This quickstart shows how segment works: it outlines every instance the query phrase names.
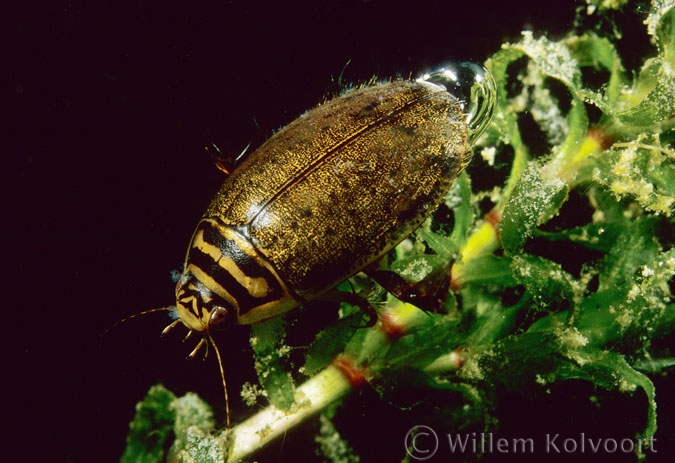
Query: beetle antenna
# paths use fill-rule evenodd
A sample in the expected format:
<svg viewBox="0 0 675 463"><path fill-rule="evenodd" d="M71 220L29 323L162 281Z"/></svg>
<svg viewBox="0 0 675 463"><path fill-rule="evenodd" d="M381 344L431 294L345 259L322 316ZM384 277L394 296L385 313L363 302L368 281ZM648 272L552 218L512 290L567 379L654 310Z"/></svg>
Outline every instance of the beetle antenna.
<svg viewBox="0 0 675 463"><path fill-rule="evenodd" d="M226 416L226 429L225 448L224 450L226 459L229 450L231 426L229 400L225 376L223 364L219 349L209 333L208 338L209 342L212 346L216 354L216 356L219 367L222 383L224 395Z"/></svg>
<svg viewBox="0 0 675 463"><path fill-rule="evenodd" d="M101 338L109 333L109 332L128 321L141 316L152 313L164 311L168 311L170 312L175 310L175 306L164 307L151 309L147 310L127 316L116 322L108 328L103 331L100 335ZM176 325L177 320L166 327L162 334L168 331Z"/></svg>

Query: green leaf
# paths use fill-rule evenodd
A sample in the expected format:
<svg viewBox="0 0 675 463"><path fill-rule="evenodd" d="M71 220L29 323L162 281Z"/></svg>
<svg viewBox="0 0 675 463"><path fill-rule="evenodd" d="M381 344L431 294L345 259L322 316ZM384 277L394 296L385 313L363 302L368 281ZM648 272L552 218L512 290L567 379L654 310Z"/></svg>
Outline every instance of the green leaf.
<svg viewBox="0 0 675 463"><path fill-rule="evenodd" d="M606 70L610 72L608 83L598 92L583 87L579 87L574 89L578 97L595 105L605 113L612 113L615 106L619 100L623 87L626 82L625 71L620 58L613 44L607 38L598 36L594 33L590 32L580 36L572 36L566 39L565 43L570 49L580 68L590 67L596 70Z"/></svg>
<svg viewBox="0 0 675 463"><path fill-rule="evenodd" d="M515 153L507 183L499 201L498 208L502 208L510 196L511 192L515 187L522 172L526 169L529 158L529 151L522 139L517 120L517 114L511 106L506 87L509 77L509 66L523 56L523 52L513 48L505 47L493 55L486 63L486 67L493 73L497 87L497 103L491 127L487 130L487 136L495 140L500 140L512 147Z"/></svg>
<svg viewBox="0 0 675 463"><path fill-rule="evenodd" d="M634 221L626 223L623 233L618 236L615 244L605 257L603 264L603 269L599 275L599 284L598 293L617 294L621 299L627 294L639 268L653 259L658 251L658 246L652 238L654 223L653 217L646 216Z"/></svg>
<svg viewBox="0 0 675 463"><path fill-rule="evenodd" d="M454 246L454 251L466 242L467 237L474 221L474 213L471 204L471 187L470 180L466 172L463 172L456 181L458 192L458 202L454 204L453 210L454 214L454 226L451 234L449 240ZM434 251L443 257L448 258L452 257L452 254L448 252L443 253L433 247L430 242L430 245ZM446 204L449 202L446 199Z"/></svg>
<svg viewBox="0 0 675 463"><path fill-rule="evenodd" d="M463 269L462 276L462 286L473 285L497 285L503 287L512 287L516 284L511 267L511 259L507 257L500 257L490 254L475 258L466 263Z"/></svg>
<svg viewBox="0 0 675 463"><path fill-rule="evenodd" d="M406 367L392 369L391 374L376 379L370 383L381 398L396 407L406 410L410 410L419 415L428 410L433 410L433 423L441 422L450 429L458 431L485 420L485 415L489 413L487 399L481 391L473 385L445 376L440 380L417 369ZM455 407L437 407L438 401L457 404Z"/></svg>
<svg viewBox="0 0 675 463"><path fill-rule="evenodd" d="M553 42L544 36L535 39L531 31L523 31L523 36L521 41L515 44L505 46L515 50L519 50L530 58L535 64L538 70L547 76L559 80L569 88L576 88L580 87L581 81L581 74L578 68L578 64L570 52L569 48L562 42Z"/></svg>
<svg viewBox="0 0 675 463"><path fill-rule="evenodd" d="M468 360L468 368L460 372L466 379L495 381L503 384L510 390L526 389L532 386L537 375L542 377L554 373L560 362L566 362L560 353L560 348L553 333L548 331L541 331L509 336L497 341L494 345L484 349Z"/></svg>
<svg viewBox="0 0 675 463"><path fill-rule="evenodd" d="M461 344L462 335L456 328L460 321L451 317L430 314L426 323L417 325L416 329L412 332L405 334L389 347L383 360L382 365L388 368L395 366L408 366L422 369L443 354L448 353Z"/></svg>
<svg viewBox="0 0 675 463"><path fill-rule="evenodd" d="M623 356L619 354L602 350L581 351L577 358L579 365L568 364L555 373L557 380L572 379L582 379L590 381L596 385L608 390L618 390L628 394L638 387L644 390L648 400L647 417L647 424L642 434L645 439L650 439L654 437L657 427L656 414L655 387L649 378L631 367Z"/></svg>
<svg viewBox="0 0 675 463"><path fill-rule="evenodd" d="M130 426L130 430L127 440L127 446L121 460L124 463L156 463L167 461L202 463L217 463L223 461L222 443L211 434L215 428L212 410L209 405L195 394L190 392L179 398L160 384L151 387L143 401L137 404L135 417ZM174 440L167 455L166 452L171 440Z"/></svg>
<svg viewBox="0 0 675 463"><path fill-rule="evenodd" d="M588 132L588 116L584 105L574 93L573 95L570 109L566 119L567 133L561 145L556 151L554 156L544 167L544 171L549 171L554 175L563 176L567 177L567 181L571 183L576 180L574 170L579 170L580 166L573 165L582 143Z"/></svg>
<svg viewBox="0 0 675 463"><path fill-rule="evenodd" d="M638 84L638 89L646 93L641 102L616 116L624 124L638 126L649 126L663 121L672 117L675 112L675 72L670 65L664 67L658 60L647 65L641 72ZM647 93L644 88L652 88Z"/></svg>
<svg viewBox="0 0 675 463"><path fill-rule="evenodd" d="M178 398L173 404L176 414L174 430L176 438L166 461L177 461L183 463L219 463L224 461L224 451L223 444L214 433L215 423L212 410L208 404L194 393L189 392L184 396Z"/></svg>
<svg viewBox="0 0 675 463"><path fill-rule="evenodd" d="M675 357L663 358L656 359L649 357L650 358L640 359L635 362L634 367L637 370L653 374L661 373L675 366Z"/></svg>
<svg viewBox="0 0 675 463"><path fill-rule="evenodd" d="M672 0L655 0L652 5L652 11L645 22L648 26L648 32L654 37L659 53L658 57L646 61L639 75L635 91L626 95L627 101L636 100L640 102L618 115L619 119L624 123L639 126L646 126L662 122L673 117L675 113L675 9Z"/></svg>
<svg viewBox="0 0 675 463"><path fill-rule="evenodd" d="M360 311L356 311L339 320L320 332L318 334L307 352L306 359L303 371L304 375L312 375L322 369L340 353L341 353L356 331L358 326L363 323L363 315Z"/></svg>
<svg viewBox="0 0 675 463"><path fill-rule="evenodd" d="M631 392L637 387L643 388L649 400L647 422L643 435L646 439L652 438L656 430L656 414L655 391L653 384L648 378L631 367L622 355L604 350L584 347L586 343L584 336L574 329L558 329L550 331L530 332L516 336L511 336L496 344L494 348L473 359L472 374L474 378L490 378L504 384L508 388L530 387L535 380L540 384L575 379L583 379L608 390ZM518 369L519 365L527 365L527 369Z"/></svg>
<svg viewBox="0 0 675 463"><path fill-rule="evenodd" d="M127 439L127 446L121 459L122 463L155 463L164 461L165 448L173 437L174 430L175 412L172 405L176 398L171 392L161 385L156 385L151 387L144 399L136 405L136 412L133 420L130 424Z"/></svg>
<svg viewBox="0 0 675 463"><path fill-rule="evenodd" d="M516 327L516 318L523 308L517 305L510 308L504 308L486 313L479 317L474 325L471 333L466 339L465 345L470 346L488 346L494 343L508 335L513 333Z"/></svg>
<svg viewBox="0 0 675 463"><path fill-rule="evenodd" d="M536 310L554 310L564 303L573 304L574 298L573 277L564 271L559 264L537 256L523 254L513 257L511 267L516 281L526 289L529 299L530 307Z"/></svg>
<svg viewBox="0 0 675 463"><path fill-rule="evenodd" d="M536 227L544 223L554 216L567 198L568 186L559 178L547 178L538 164L533 162L523 174L515 187L510 200L506 205L501 222L501 240L505 251L514 254L521 252L526 240L531 237Z"/></svg>
<svg viewBox="0 0 675 463"><path fill-rule="evenodd" d="M390 270L396 273L411 283L416 283L421 281L428 277L435 269L439 268L450 261L450 258L445 258L439 255L425 254L419 253L406 258L398 259L390 265ZM418 231L428 243L427 239L434 243L435 249L439 249L439 245L449 245L448 239L432 232L428 231Z"/></svg>
<svg viewBox="0 0 675 463"><path fill-rule="evenodd" d="M621 233L625 224L612 222L604 222L600 223L591 223L557 232L546 232L538 230L534 231L534 236L547 239L552 242L563 241L568 241L585 246L587 249L605 252L609 251L613 247L618 235Z"/></svg>
<svg viewBox="0 0 675 463"><path fill-rule="evenodd" d="M288 348L283 346L285 335L285 322L283 318L274 318L263 322L252 325L251 342L254 352L256 372L261 385L264 389L270 402L279 409L288 410L294 402L294 386L290 376L284 367L283 360L288 354Z"/></svg>
<svg viewBox="0 0 675 463"><path fill-rule="evenodd" d="M638 268L632 282L628 286L625 299L615 306L617 320L625 331L624 335L633 347L649 348L651 339L660 328L672 323L672 319L669 323L667 308L674 298L669 285L675 275L675 248L653 256L643 265ZM649 255L649 249L644 253ZM645 336L646 332L650 336Z"/></svg>

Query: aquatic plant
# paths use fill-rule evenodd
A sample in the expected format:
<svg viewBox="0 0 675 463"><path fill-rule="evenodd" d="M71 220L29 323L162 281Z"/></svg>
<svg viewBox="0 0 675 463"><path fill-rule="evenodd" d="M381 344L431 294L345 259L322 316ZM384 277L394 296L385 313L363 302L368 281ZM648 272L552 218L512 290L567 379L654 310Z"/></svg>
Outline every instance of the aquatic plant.
<svg viewBox="0 0 675 463"><path fill-rule="evenodd" d="M655 389L649 375L671 371L675 361L670 351L653 343L673 333L675 310L672 293L675 264L673 213L675 202L675 13L673 0L653 0L644 25L654 48L635 72L628 72L614 42L622 32L616 27L579 28L557 41L525 31L517 43L506 43L484 63L497 82L498 102L492 125L478 142L473 163L454 185L439 213L394 250L391 268L441 301L439 313L431 313L393 298L367 278L358 275L341 289L359 292L380 309L380 319L374 327L362 328L362 312L344 303L340 320L318 329L314 342L297 358L289 359L289 343L298 313L252 326L251 340L260 385L248 385L243 395L254 403L263 394L271 405L227 431L216 432L209 406L192 394L178 399L161 386L155 386L137 407L123 461L159 461L172 435L171 458L180 461L222 461L225 448L233 461L250 454L297 423L321 413L322 432L317 438L325 457L340 461L358 461L346 442L339 438L330 419L341 411L334 405L358 387L371 387L382 399L414 411L420 402L440 400L444 409L432 420L448 429L461 429L476 423L483 430L499 429L499 416L493 415L501 386L526 392L570 380L585 380L600 388L633 395L640 390L646 397L646 420L630 449L640 458L646 457L657 428ZM620 10L630 11L625 2L587 1L578 23ZM447 276L451 290L437 292L438 274ZM410 458L417 449L400 447L401 458Z"/></svg>

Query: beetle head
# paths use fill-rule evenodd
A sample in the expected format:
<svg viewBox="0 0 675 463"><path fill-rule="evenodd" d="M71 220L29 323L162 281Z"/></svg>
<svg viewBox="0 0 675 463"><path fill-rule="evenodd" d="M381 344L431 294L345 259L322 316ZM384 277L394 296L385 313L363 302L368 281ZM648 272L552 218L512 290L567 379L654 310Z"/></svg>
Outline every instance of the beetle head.
<svg viewBox="0 0 675 463"><path fill-rule="evenodd" d="M223 330L236 320L236 315L232 310L228 310L229 305L221 298L210 290L193 273L186 269L176 287L176 306L175 313L178 318L164 330L164 334L180 321L190 330L186 339L196 332L202 334L202 338L188 357L194 357L206 345L205 358L208 352L208 346L211 345L215 351L221 377L225 402L227 435L229 440L230 418L229 402L224 370L220 352L211 335L212 330Z"/></svg>
<svg viewBox="0 0 675 463"><path fill-rule="evenodd" d="M176 312L181 322L192 331L209 333L213 330L222 330L234 323L236 316L225 301L210 290L194 275L190 272L185 272L176 287Z"/></svg>

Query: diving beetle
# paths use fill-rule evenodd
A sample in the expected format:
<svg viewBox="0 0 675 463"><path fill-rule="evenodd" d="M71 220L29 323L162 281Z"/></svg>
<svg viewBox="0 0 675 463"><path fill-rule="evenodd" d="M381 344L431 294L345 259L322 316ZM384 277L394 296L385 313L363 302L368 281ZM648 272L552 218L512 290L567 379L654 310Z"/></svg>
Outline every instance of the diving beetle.
<svg viewBox="0 0 675 463"><path fill-rule="evenodd" d="M175 320L164 331L180 324L203 336L191 356L206 344L214 346L224 380L222 362L211 332L233 325L249 325L271 318L330 293L337 285L379 260L424 222L443 200L456 178L471 159L470 145L483 132L493 113L494 82L488 72L478 65L468 64L445 68L415 80L396 80L353 89L307 112L277 132L242 162L225 180L196 227L188 249L183 272L176 286ZM453 95L448 87L460 88L464 100Z"/></svg>

